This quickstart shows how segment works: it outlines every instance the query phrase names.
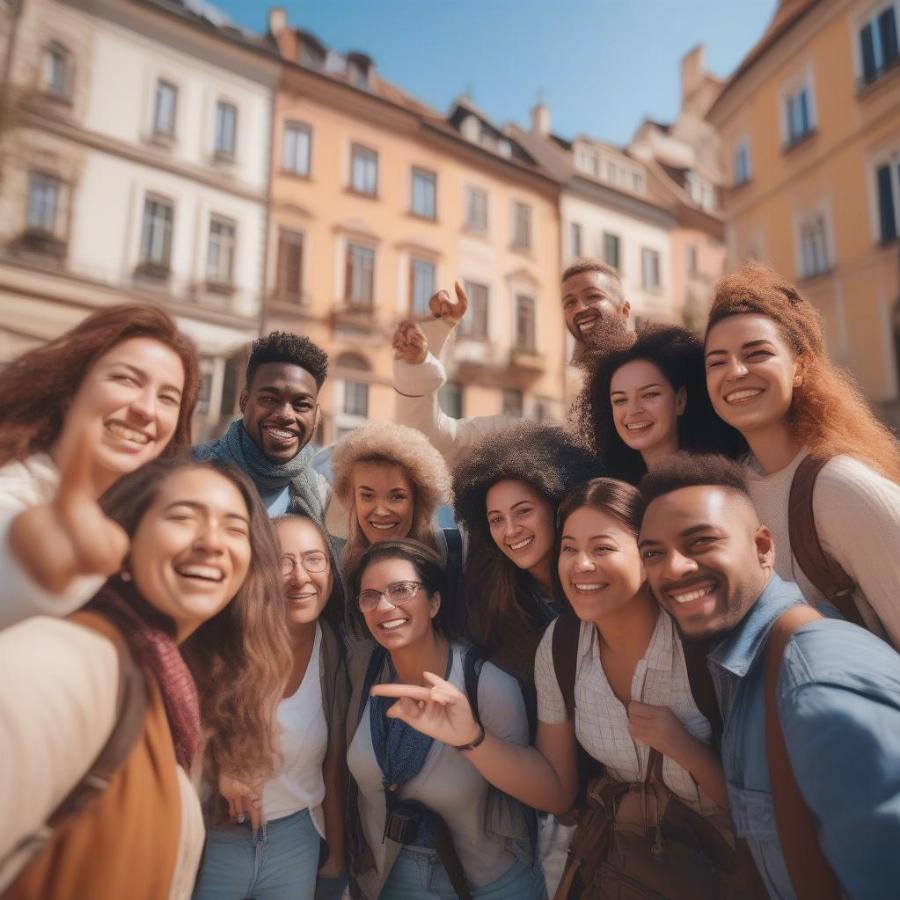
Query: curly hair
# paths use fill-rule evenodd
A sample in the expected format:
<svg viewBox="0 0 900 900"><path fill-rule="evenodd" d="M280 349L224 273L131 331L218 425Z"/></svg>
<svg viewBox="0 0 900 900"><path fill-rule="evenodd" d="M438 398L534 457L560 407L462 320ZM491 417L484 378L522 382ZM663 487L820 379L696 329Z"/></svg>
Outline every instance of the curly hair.
<svg viewBox="0 0 900 900"><path fill-rule="evenodd" d="M610 396L611 381L618 370L627 363L639 360L646 361L657 367L674 391L684 388L687 399L685 410L677 419L678 449L700 453L718 452L733 458L747 452L747 445L741 434L716 415L706 389L703 345L689 330L676 326L649 325L639 332L629 347L595 358L583 391L583 399L579 406L582 418L580 431L597 457L602 460L611 477L636 484L647 469L641 453L626 445L616 430Z"/></svg>
<svg viewBox="0 0 900 900"><path fill-rule="evenodd" d="M249 512L251 558L247 575L234 598L216 615L202 624L180 647L197 684L203 726L209 737L206 745L205 774L214 786L221 770L251 783L271 777L277 761L275 714L283 692L292 659L286 621L286 603L279 575L278 554L274 532L255 488L244 473L230 465L211 461L203 463L188 457L152 462L119 480L100 500L104 511L132 537L163 484L176 473L186 470L211 470L237 487ZM222 817L225 808L214 804L213 817Z"/></svg>
<svg viewBox="0 0 900 900"><path fill-rule="evenodd" d="M598 474L599 466L594 458L562 428L523 422L485 437L454 470L455 519L466 528L468 536L468 557L464 574L464 591L470 637L488 658L502 652L515 674L527 682L531 681L534 654L540 635L520 599L534 594L536 590L532 577L517 567L497 546L491 534L486 515L486 499L489 489L500 480L517 480L529 485L550 504L554 517L561 498L576 485Z"/></svg>
<svg viewBox="0 0 900 900"><path fill-rule="evenodd" d="M354 571L369 542L358 525L354 502L353 467L361 462L399 465L405 472L413 486L413 523L408 537L437 549L433 520L438 506L451 500L451 479L443 457L421 432L405 426L383 422L369 422L352 431L337 442L331 460L333 479L333 493L327 516L329 530L338 536L348 538L340 557L343 572Z"/></svg>
<svg viewBox="0 0 900 900"><path fill-rule="evenodd" d="M180 359L184 370L184 382L178 418L172 438L160 456L168 457L191 445L191 420L199 389L199 365L196 348L190 338L180 331L172 318L159 308L143 304L122 304L96 312L59 337L14 359L0 374L0 466L12 460L21 460L34 453L48 451L59 437L69 402L91 368L100 358L124 341L139 337L152 339L172 349Z"/></svg>
<svg viewBox="0 0 900 900"><path fill-rule="evenodd" d="M851 376L838 368L828 359L820 314L811 303L801 296L794 286L772 269L757 262L747 262L716 284L706 332L707 342L712 329L724 319L740 314L754 314L766 316L775 322L783 338L802 364L803 382L794 388L788 415L788 424L797 441L805 447L811 456L823 458L844 454L858 458L893 480L900 480L900 448L890 431L876 419Z"/></svg>
<svg viewBox="0 0 900 900"><path fill-rule="evenodd" d="M261 365L269 363L285 363L298 366L312 375L318 388L322 387L327 375L328 361L327 353L305 336L300 336L287 332L277 331L255 340L252 344L246 372L246 388L250 388L257 370Z"/></svg>

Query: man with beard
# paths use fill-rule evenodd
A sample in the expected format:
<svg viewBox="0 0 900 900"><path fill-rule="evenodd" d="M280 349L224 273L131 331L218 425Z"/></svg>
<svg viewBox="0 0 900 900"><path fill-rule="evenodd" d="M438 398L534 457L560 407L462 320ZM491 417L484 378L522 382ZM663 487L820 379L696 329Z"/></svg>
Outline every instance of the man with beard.
<svg viewBox="0 0 900 900"><path fill-rule="evenodd" d="M274 332L253 342L247 367L246 384L240 398L241 419L235 420L221 438L195 447L193 453L197 459L215 459L233 464L244 471L254 483L271 517L287 514L303 514L321 523L327 483L313 467L314 449L308 445L314 435L319 416L318 393L326 377L328 360L326 353L308 339L284 332Z"/></svg>
<svg viewBox="0 0 900 900"><path fill-rule="evenodd" d="M398 325L393 340L395 354L394 387L397 392L396 421L422 431L452 466L461 451L475 443L484 435L512 424L517 420L509 416L499 415L452 419L440 409L437 393L446 380L446 373L439 357L448 336L468 310L468 298L458 281L455 286L456 299L452 299L447 291L441 290L431 298L430 308L435 320L418 324L405 320ZM630 305L624 297L621 281L615 269L598 260L582 259L571 264L562 274L562 310L566 325L575 342L572 364L577 366L608 348L619 348L628 338Z"/></svg>
<svg viewBox="0 0 900 900"><path fill-rule="evenodd" d="M731 812L738 834L745 838L772 898L896 897L900 878L900 656L886 643L850 622L824 617L806 604L797 586L774 575L774 545L769 530L759 521L738 466L722 457L684 457L664 461L640 482L644 506L639 545L648 581L659 603L673 616L684 639L709 642L708 664L724 720L722 755Z"/></svg>

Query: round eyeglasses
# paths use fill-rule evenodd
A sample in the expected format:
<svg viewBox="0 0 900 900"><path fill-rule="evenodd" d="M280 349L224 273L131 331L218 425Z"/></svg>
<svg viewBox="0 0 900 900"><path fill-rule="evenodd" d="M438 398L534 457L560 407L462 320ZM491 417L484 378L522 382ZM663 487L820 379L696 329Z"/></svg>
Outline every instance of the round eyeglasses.
<svg viewBox="0 0 900 900"><path fill-rule="evenodd" d="M369 589L361 591L357 598L358 606L361 612L366 613L371 612L376 609L382 597L386 597L392 605L399 606L409 602L423 586L419 581L401 581L388 584L383 591Z"/></svg>
<svg viewBox="0 0 900 900"><path fill-rule="evenodd" d="M296 567L301 566L308 574L316 574L324 572L328 567L328 560L326 554L320 551L312 550L296 556L292 554L283 554L280 559L281 574L285 577L292 575Z"/></svg>

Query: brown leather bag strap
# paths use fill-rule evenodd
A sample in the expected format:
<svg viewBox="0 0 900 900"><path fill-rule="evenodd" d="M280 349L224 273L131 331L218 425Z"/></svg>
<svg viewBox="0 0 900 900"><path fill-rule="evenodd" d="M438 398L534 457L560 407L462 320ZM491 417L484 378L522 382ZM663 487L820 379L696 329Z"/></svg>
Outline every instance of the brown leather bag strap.
<svg viewBox="0 0 900 900"><path fill-rule="evenodd" d="M815 458L807 456L802 461L795 472L791 485L789 497L789 538L792 553L804 574L845 619L866 628L853 599L856 584L836 560L825 551L821 544L816 527L813 504L813 493L816 479L822 468L829 462L829 458Z"/></svg>
<svg viewBox="0 0 900 900"><path fill-rule="evenodd" d="M555 621L552 639L552 657L557 682L565 703L568 718L574 718L576 669L581 622L574 614L567 612L560 615Z"/></svg>
<svg viewBox="0 0 900 900"><path fill-rule="evenodd" d="M842 895L840 887L820 848L815 821L803 798L792 769L778 713L776 689L785 648L793 633L805 624L823 618L812 607L804 604L792 607L781 615L771 627L766 653L765 710L765 725L771 792L778 836L787 869L798 900L840 900Z"/></svg>

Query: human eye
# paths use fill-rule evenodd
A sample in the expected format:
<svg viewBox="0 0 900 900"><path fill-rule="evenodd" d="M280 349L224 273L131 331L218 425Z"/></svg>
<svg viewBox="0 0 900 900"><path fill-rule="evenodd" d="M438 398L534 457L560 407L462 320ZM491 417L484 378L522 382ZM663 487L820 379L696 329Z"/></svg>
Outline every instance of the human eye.
<svg viewBox="0 0 900 900"><path fill-rule="evenodd" d="M569 297L564 300L563 305L564 310L567 310L571 309L575 302L574 298Z"/></svg>
<svg viewBox="0 0 900 900"><path fill-rule="evenodd" d="M625 397L617 397L613 399L612 398L611 402L613 406L618 406L623 405L626 401Z"/></svg>
<svg viewBox="0 0 900 900"><path fill-rule="evenodd" d="M366 490L360 490L359 495L360 499L366 502L370 502L374 497L373 492Z"/></svg>
<svg viewBox="0 0 900 900"><path fill-rule="evenodd" d="M724 364L724 360L718 359L707 359L706 364L706 369L709 370L720 366Z"/></svg>
<svg viewBox="0 0 900 900"><path fill-rule="evenodd" d="M417 584L413 582L399 582L388 585L386 591L393 602L405 602L411 598L416 590Z"/></svg>
<svg viewBox="0 0 900 900"><path fill-rule="evenodd" d="M529 506L524 506L519 508L518 513L519 518L523 518L531 514L534 510L534 508Z"/></svg>
<svg viewBox="0 0 900 900"><path fill-rule="evenodd" d="M326 559L324 554L318 551L313 551L304 555L303 560L305 565L309 567L311 571L322 571L324 568L326 563Z"/></svg>
<svg viewBox="0 0 900 900"><path fill-rule="evenodd" d="M643 394L644 399L654 399L660 396L660 392L656 390L651 390L653 391L648 391Z"/></svg>
<svg viewBox="0 0 900 900"><path fill-rule="evenodd" d="M691 541L691 548L694 549L701 550L708 549L718 542L718 538L714 536L700 536Z"/></svg>
<svg viewBox="0 0 900 900"><path fill-rule="evenodd" d="M611 546L607 545L598 545L593 548L593 552L597 555L606 555L615 552L615 548Z"/></svg>
<svg viewBox="0 0 900 900"><path fill-rule="evenodd" d="M178 395L170 393L162 393L159 398L162 403L176 407L180 407L181 401L181 397Z"/></svg>
<svg viewBox="0 0 900 900"><path fill-rule="evenodd" d="M407 499L407 495L405 491L396 491L391 493L390 498L391 502L401 502Z"/></svg>
<svg viewBox="0 0 900 900"><path fill-rule="evenodd" d="M646 549L641 552L641 558L645 563L658 561L662 557L662 552L657 549Z"/></svg>
<svg viewBox="0 0 900 900"><path fill-rule="evenodd" d="M771 351L764 349L758 349L751 352L747 355L747 359L760 361L771 357L774 355Z"/></svg>
<svg viewBox="0 0 900 900"><path fill-rule="evenodd" d="M502 522L502 516L495 515L488 518L489 526L491 527L495 527L499 526Z"/></svg>
<svg viewBox="0 0 900 900"><path fill-rule="evenodd" d="M563 545L560 549L560 554L562 555L567 554L571 554L576 552L576 547L569 545Z"/></svg>

